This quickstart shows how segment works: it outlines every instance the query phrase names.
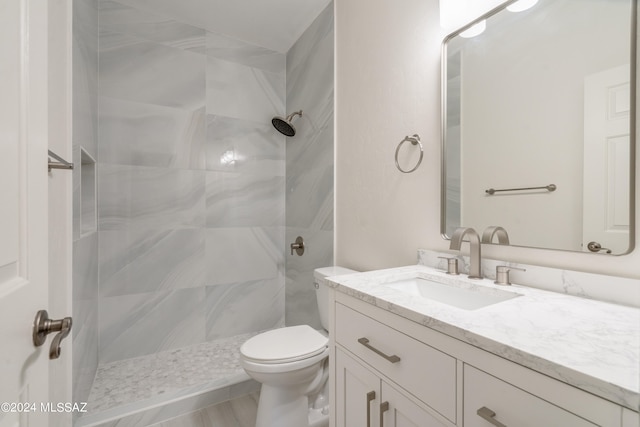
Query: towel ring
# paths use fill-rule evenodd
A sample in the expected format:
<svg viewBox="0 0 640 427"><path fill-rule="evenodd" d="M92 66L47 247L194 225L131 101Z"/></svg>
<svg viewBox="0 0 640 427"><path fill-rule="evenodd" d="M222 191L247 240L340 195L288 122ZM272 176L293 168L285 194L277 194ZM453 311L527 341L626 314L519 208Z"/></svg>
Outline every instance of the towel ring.
<svg viewBox="0 0 640 427"><path fill-rule="evenodd" d="M423 159L423 147L420 141L420 138L418 134L411 135L411 137L407 136L400 142L396 150L395 155L395 162L396 166L400 172L405 173L410 173L415 171L420 165ZM398 160L398 154L401 147L407 141L414 145L419 145L420 149L420 155L419 159L417 163L413 168L409 170L405 170L400 167Z"/></svg>

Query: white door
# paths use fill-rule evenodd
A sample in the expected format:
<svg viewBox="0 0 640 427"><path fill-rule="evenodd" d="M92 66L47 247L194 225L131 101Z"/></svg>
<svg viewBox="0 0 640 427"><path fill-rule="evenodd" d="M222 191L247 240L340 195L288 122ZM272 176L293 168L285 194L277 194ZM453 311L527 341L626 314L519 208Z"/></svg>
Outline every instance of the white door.
<svg viewBox="0 0 640 427"><path fill-rule="evenodd" d="M47 308L48 296L47 236L47 150L48 146L47 109L47 32L48 2L40 0L0 0L0 250L0 406L0 426L48 426L48 414L42 411L41 403L48 403L48 345L36 348L32 342L32 328L35 315L38 310Z"/></svg>
<svg viewBox="0 0 640 427"><path fill-rule="evenodd" d="M630 214L629 208L630 192L630 86L629 81L630 73L628 65L607 70L585 78L584 147L583 250L588 251L587 245L591 242L595 242L617 254L623 254L629 250L629 236Z"/></svg>

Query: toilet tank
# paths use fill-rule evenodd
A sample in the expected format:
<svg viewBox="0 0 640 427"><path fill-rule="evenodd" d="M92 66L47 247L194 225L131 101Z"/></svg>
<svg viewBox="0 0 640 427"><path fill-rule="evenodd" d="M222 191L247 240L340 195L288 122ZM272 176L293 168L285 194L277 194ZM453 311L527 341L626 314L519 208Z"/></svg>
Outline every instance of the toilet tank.
<svg viewBox="0 0 640 427"><path fill-rule="evenodd" d="M336 266L320 268L314 270L314 285L316 292L316 299L319 311L321 324L324 330L328 330L329 325L328 324L329 310L328 306L329 302L329 297L328 288L325 282L326 278L346 274L357 273L357 271L342 267Z"/></svg>

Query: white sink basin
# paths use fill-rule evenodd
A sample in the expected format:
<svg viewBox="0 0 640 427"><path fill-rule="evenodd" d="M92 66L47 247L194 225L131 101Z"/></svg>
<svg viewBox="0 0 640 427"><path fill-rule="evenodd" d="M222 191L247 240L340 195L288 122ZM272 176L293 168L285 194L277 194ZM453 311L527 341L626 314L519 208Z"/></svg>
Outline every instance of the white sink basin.
<svg viewBox="0 0 640 427"><path fill-rule="evenodd" d="M412 278L408 279L385 283L381 285L418 297L432 300L462 309L473 310L481 308L520 296L517 293L489 288L475 287L465 287L441 283L421 278Z"/></svg>

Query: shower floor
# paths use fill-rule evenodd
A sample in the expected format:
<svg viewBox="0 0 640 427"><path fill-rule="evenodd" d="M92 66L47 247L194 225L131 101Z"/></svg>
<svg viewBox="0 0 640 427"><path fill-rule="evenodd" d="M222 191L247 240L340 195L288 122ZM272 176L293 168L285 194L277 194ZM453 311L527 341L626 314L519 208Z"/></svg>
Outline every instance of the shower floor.
<svg viewBox="0 0 640 427"><path fill-rule="evenodd" d="M119 361L98 366L88 403L88 413L75 422L77 426L100 426L154 408L161 408L169 404L174 404L176 413L163 414L168 418L238 397L259 390L259 384L249 378L240 365L239 358L239 349L241 344L256 333L251 333L161 352L146 356Z"/></svg>

